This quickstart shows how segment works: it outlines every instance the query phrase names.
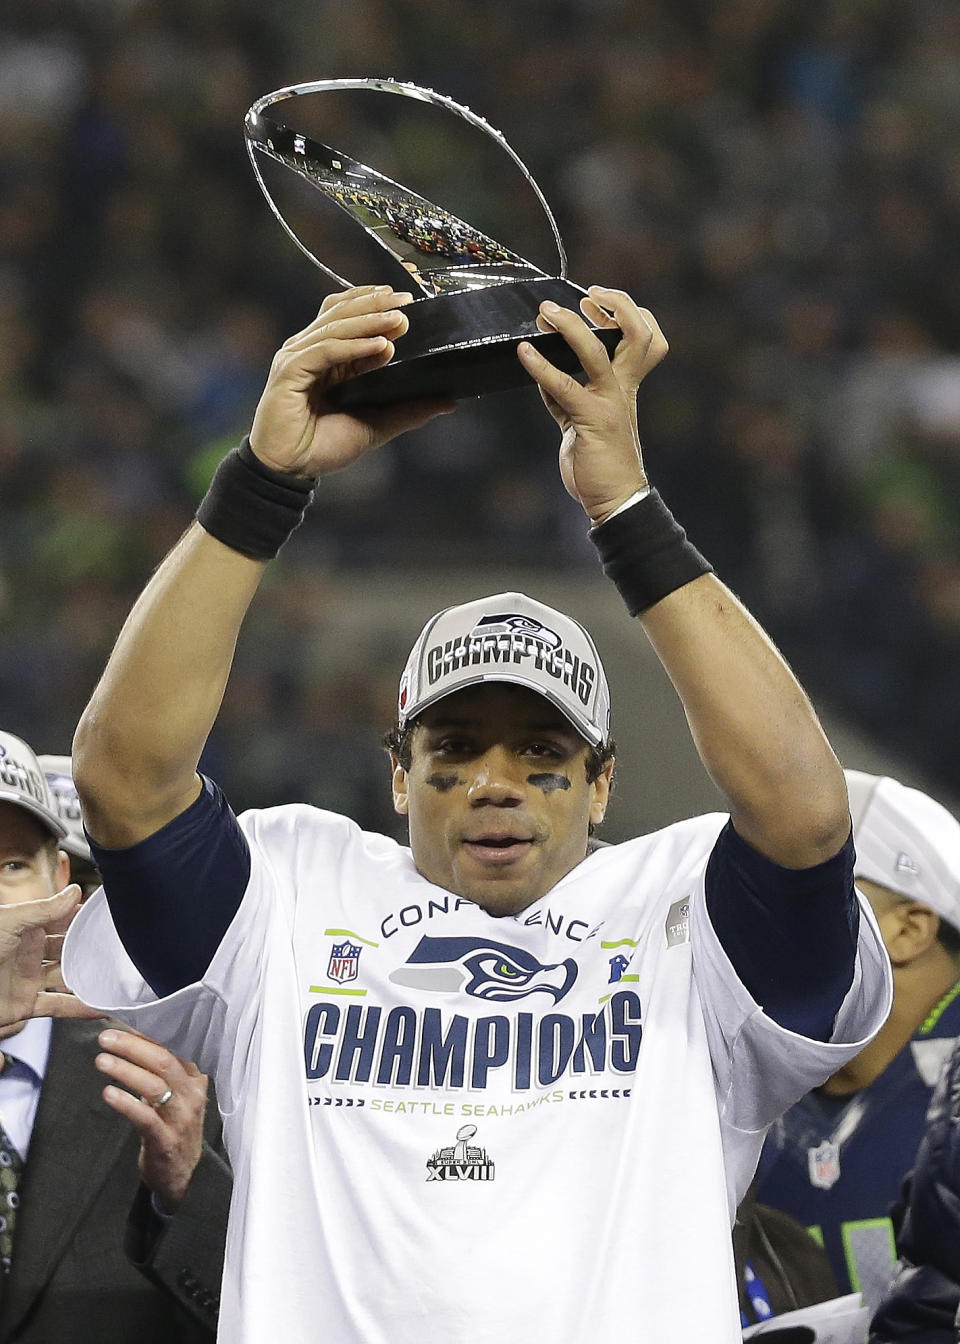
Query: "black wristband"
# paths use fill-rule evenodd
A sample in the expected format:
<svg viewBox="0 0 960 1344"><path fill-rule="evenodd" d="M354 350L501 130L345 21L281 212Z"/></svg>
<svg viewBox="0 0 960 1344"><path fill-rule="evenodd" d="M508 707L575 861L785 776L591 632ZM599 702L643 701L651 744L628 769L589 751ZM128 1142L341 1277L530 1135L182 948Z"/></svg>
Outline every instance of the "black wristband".
<svg viewBox="0 0 960 1344"><path fill-rule="evenodd" d="M247 436L238 448L233 449L221 462L197 511L196 518L206 531L229 547L252 559L267 560L274 558L291 533L299 525L312 498L316 481L276 471L262 463L252 451Z"/></svg>
<svg viewBox="0 0 960 1344"><path fill-rule="evenodd" d="M589 534L598 551L605 573L616 585L632 616L640 614L672 592L704 574L713 572L712 567L687 538L684 530L675 520L655 489L647 496L591 530Z"/></svg>

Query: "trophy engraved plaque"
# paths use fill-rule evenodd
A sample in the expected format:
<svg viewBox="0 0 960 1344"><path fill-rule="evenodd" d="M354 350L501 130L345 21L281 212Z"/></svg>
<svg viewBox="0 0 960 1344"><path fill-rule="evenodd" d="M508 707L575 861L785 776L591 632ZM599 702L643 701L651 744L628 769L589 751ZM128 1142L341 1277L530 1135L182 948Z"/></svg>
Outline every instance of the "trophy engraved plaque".
<svg viewBox="0 0 960 1344"><path fill-rule="evenodd" d="M548 299L576 311L586 291L566 279L566 255L553 214L531 174L500 133L473 112L445 96L419 86L382 79L333 79L290 86L266 95L255 102L245 117L246 145L255 176L275 216L300 250L328 276L346 289L352 284L322 262L302 241L286 221L264 181L257 153L288 167L346 213L397 262L422 295L404 309L410 330L396 341L396 354L389 364L346 381L330 391L329 399L342 407L374 406L418 398L461 398L528 385L530 380L515 354L518 341L530 341L549 361L575 376L583 376L578 360L559 333L540 331L536 320L540 303ZM307 95L347 88L395 94L446 108L491 136L522 172L546 214L559 255L559 274L553 277L485 233L383 173L275 119L275 105ZM621 336L618 328L592 328L611 351Z"/></svg>

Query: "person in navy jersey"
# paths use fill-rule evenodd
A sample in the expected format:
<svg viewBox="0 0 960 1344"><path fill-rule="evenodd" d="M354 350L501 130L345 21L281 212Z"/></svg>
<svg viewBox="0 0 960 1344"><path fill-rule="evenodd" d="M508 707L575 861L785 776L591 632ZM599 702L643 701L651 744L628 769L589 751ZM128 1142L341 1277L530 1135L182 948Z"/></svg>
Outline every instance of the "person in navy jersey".
<svg viewBox="0 0 960 1344"><path fill-rule="evenodd" d="M894 1209L899 1260L894 1278L871 1323L869 1344L955 1344L960 1337L960 1128L960 1044L948 1060L933 1095L927 1117L927 1125L912 1172L905 1185L904 1200Z"/></svg>
<svg viewBox="0 0 960 1344"><path fill-rule="evenodd" d="M889 778L846 771L854 826L857 884L872 904L892 963L895 990L892 1014L870 1045L822 1086L798 1102L772 1128L761 1160L758 1199L792 1215L823 1241L842 1291L861 1290L869 1306L875 1308L893 1273L896 1255L889 1211L912 1164L924 1127L926 1110L941 1067L960 1031L960 825L946 809L923 793Z"/></svg>

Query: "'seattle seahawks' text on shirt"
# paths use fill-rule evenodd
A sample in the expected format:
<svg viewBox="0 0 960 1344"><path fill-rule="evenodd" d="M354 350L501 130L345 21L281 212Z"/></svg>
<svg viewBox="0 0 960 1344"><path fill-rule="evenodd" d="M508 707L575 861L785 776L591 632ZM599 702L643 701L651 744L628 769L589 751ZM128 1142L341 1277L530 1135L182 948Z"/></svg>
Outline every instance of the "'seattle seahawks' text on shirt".
<svg viewBox="0 0 960 1344"><path fill-rule="evenodd" d="M781 1111L859 1051L890 1011L890 969L870 908L862 905L857 969L828 1044L781 1029L758 1008L734 973L704 910L704 867L725 816L703 816L592 854L518 917L498 919L420 877L408 850L339 816L296 805L242 815L253 861L246 896L203 980L158 1001L120 946L102 892L85 905L68 935L64 958L67 980L83 999L114 1014L214 1074L235 1180L218 1337L233 1344L316 1344L497 1344L543 1338L557 1344L630 1339L727 1344L741 1337L729 1239L733 1211L751 1178L765 1129Z"/></svg>

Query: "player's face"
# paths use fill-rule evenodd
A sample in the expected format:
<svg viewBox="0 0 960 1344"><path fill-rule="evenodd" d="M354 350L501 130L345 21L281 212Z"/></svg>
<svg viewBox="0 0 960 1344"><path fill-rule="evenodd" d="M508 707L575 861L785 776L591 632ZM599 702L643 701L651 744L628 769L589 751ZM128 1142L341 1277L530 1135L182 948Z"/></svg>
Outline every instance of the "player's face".
<svg viewBox="0 0 960 1344"><path fill-rule="evenodd" d="M589 824L602 821L609 795L612 762L592 784L586 778L587 743L557 709L531 690L504 683L487 683L455 692L424 712L414 733L410 770L394 765L394 801L397 811L408 816L411 847L417 868L428 880L478 904L495 916L516 914L541 897L585 857Z"/></svg>

